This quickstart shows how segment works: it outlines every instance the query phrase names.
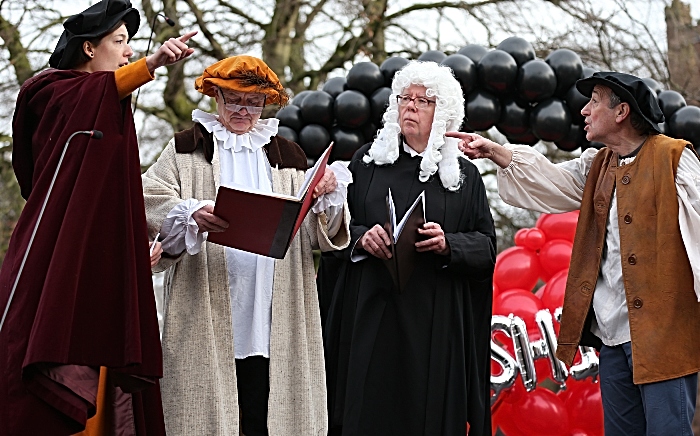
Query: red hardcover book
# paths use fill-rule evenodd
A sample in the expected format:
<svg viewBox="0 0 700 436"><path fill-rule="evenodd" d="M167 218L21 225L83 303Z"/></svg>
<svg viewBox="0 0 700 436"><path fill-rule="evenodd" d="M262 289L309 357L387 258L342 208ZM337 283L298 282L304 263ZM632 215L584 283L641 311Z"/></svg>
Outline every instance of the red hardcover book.
<svg viewBox="0 0 700 436"><path fill-rule="evenodd" d="M214 214L228 222L230 226L223 232L209 232L208 241L233 248L274 258L282 259L311 207L313 200L312 192L323 176L333 144L331 143L309 172L303 185L296 196L221 186L218 191L214 210Z"/></svg>

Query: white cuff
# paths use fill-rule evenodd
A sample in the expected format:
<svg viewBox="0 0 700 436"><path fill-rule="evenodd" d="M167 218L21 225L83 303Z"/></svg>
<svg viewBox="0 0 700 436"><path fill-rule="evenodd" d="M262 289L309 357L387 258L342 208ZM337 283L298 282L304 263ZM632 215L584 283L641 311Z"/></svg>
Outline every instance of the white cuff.
<svg viewBox="0 0 700 436"><path fill-rule="evenodd" d="M352 174L343 163L337 161L326 167L333 170L336 176L337 186L335 190L329 193L323 194L316 199L312 207L312 211L317 214L321 213L322 211L326 211L330 222L333 218L327 210L332 206L339 206L343 205L347 197L347 187L353 181Z"/></svg>
<svg viewBox="0 0 700 436"><path fill-rule="evenodd" d="M167 254L177 255L185 251L191 255L198 254L201 249L202 243L206 240L208 233L206 232L199 233L199 229L197 224L192 215L206 205L214 205L214 202L210 200L198 201L195 199L188 199L175 206L168 214L161 228L161 235L165 235L162 241L162 248Z"/></svg>

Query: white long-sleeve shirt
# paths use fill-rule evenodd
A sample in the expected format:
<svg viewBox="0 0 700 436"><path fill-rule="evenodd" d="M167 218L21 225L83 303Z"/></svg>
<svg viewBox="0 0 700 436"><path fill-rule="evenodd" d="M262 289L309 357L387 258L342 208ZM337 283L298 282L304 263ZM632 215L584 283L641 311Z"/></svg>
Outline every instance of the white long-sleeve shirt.
<svg viewBox="0 0 700 436"><path fill-rule="evenodd" d="M519 207L547 213L560 213L580 209L585 183L593 160L598 150L591 148L584 151L580 157L560 164L553 164L544 156L529 146L506 144L506 148L513 152L512 162L504 169L499 169L497 175L499 194L506 203ZM605 345L612 346L630 341L629 321L622 272L616 193L613 194L606 226L605 246L593 300L595 316L591 330ZM686 149L682 154L677 170L676 185L679 204L679 222L681 234L691 266L694 278L694 288L700 302L700 238L694 229L700 229L700 163L690 150ZM620 161L621 166L633 162L634 156Z"/></svg>

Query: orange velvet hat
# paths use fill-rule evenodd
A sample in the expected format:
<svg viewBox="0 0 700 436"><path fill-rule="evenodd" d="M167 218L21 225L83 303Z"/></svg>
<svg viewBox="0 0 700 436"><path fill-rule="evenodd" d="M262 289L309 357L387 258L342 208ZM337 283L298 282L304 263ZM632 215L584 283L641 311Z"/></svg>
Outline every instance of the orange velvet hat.
<svg viewBox="0 0 700 436"><path fill-rule="evenodd" d="M206 68L201 76L195 80L195 89L200 92L211 97L216 97L216 87L242 92L253 92L266 94L266 104L276 104L285 105L289 98L275 73L260 59L250 56L241 55L227 58L217 62Z"/></svg>

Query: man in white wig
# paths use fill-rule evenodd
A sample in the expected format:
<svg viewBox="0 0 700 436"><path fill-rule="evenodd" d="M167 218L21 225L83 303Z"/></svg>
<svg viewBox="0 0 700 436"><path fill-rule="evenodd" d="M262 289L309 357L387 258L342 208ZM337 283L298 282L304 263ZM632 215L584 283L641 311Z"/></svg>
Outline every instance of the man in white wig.
<svg viewBox="0 0 700 436"><path fill-rule="evenodd" d="M348 188L348 202L351 213L351 239L334 293L324 332L329 399L330 435L464 435L467 428L472 435L490 435L489 368L489 348L492 295L492 276L496 255L494 226L480 172L458 150L456 140L444 137L446 131L460 129L464 116L464 101L461 87L448 68L432 62L412 61L396 74L383 127L373 142L359 149L349 165L354 181ZM406 287L398 292L383 261L390 257L389 238L383 228L387 214L385 199L390 188L399 220L421 193L425 193L425 225L419 230L418 263Z"/></svg>
<svg viewBox="0 0 700 436"><path fill-rule="evenodd" d="M327 250L345 248L349 240L347 208L344 195L350 179L342 175L344 167L333 164L312 194L318 199L294 239L284 259L278 260L205 242L208 232L222 231L229 225L214 214L213 200L220 185L233 185L294 196L304 181L307 159L299 146L277 135L278 119L260 119L264 104L286 104L287 96L275 73L262 60L249 56L233 56L209 66L195 82L196 90L217 100L217 116L197 110L193 112L194 127L176 134L153 166L142 176L149 233L161 232L164 254L157 268L166 269L163 343L164 375L161 386L167 434L221 436L240 435L319 435L327 433L326 390L321 331L312 248ZM261 217L268 211L258 210Z"/></svg>

